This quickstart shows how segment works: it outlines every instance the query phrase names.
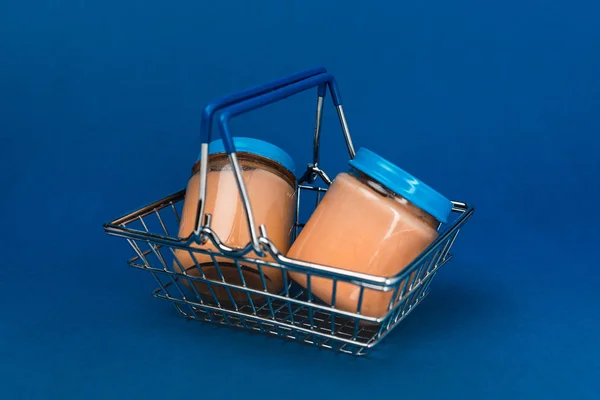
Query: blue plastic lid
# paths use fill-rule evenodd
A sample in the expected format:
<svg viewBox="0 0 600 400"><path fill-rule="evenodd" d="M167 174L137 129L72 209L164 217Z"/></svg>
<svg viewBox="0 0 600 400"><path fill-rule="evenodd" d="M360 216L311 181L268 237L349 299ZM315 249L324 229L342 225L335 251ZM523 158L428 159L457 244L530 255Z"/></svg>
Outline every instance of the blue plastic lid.
<svg viewBox="0 0 600 400"><path fill-rule="evenodd" d="M380 183L393 192L403 197L421 209L427 212L441 222L446 223L453 206L451 201L427 185L392 163L368 149L360 148L356 154L355 158L349 161L350 165Z"/></svg>
<svg viewBox="0 0 600 400"><path fill-rule="evenodd" d="M245 137L234 137L233 140L236 152L243 153L249 153L257 155L278 163L293 174L295 173L295 163L290 155L280 148L270 143L257 139ZM219 139L209 143L208 154L211 155L215 154L226 153L222 139ZM200 161L200 154L197 159L197 162Z"/></svg>

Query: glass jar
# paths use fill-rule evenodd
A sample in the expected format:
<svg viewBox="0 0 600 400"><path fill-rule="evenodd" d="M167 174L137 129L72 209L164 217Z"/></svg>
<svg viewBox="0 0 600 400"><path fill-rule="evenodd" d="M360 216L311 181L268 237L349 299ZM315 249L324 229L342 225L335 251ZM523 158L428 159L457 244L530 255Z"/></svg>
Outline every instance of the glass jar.
<svg viewBox="0 0 600 400"><path fill-rule="evenodd" d="M367 149L360 149L349 163L351 169L337 176L288 252L290 258L331 266L346 270L384 277L392 277L399 273L437 238L439 224L446 221L453 205L450 201L400 168ZM360 314L378 318L387 313L392 294L365 288ZM351 312L357 312L360 286L346 282L337 282L335 308ZM310 276L312 294L331 305L333 286L331 279ZM290 277L303 287L307 286L305 273L290 272Z"/></svg>
<svg viewBox="0 0 600 400"><path fill-rule="evenodd" d="M236 137L234 143L238 160L252 209L257 231L260 225L264 224L270 239L282 254L286 254L290 246L291 242L296 206L296 180L294 174L295 167L292 159L286 152L271 144L257 139ZM211 213L211 228L225 245L238 248L246 246L250 241L249 229L242 201L233 170L220 139L209 144L209 152L206 190L205 213ZM197 213L200 177L200 161L199 158L192 170L192 175L187 185L179 232L179 237L186 238L193 232ZM224 257L214 256L226 283L242 286L240 274L233 260ZM261 291L265 290L256 264L243 262L239 262L244 279L247 287ZM212 284L212 292L206 284L194 281L194 286L203 299L212 299L213 292L220 302L231 303L231 299L224 286ZM267 292L278 293L283 287L283 275L280 269L262 266ZM208 279L222 281L210 255L193 252L195 259ZM188 250L175 250L175 255L189 275L201 276ZM237 304L244 304L249 302L247 294L240 290L230 289L231 294ZM213 243L209 241L202 245L194 243L193 246L216 252ZM274 261L271 256L265 255L263 261ZM179 265L174 261L174 270L181 272ZM247 257L258 258L256 253L250 252ZM261 296L253 295L253 301L258 300Z"/></svg>

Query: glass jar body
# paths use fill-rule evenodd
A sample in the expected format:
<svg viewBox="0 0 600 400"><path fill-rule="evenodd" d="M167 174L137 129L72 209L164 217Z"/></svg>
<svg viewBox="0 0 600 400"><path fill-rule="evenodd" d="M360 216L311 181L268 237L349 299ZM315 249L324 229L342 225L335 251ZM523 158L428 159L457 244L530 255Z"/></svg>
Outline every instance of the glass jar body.
<svg viewBox="0 0 600 400"><path fill-rule="evenodd" d="M383 277L392 277L399 273L436 239L439 222L429 214L398 195L391 192L372 178L352 168L348 171L338 175L288 252L288 257L356 272ZM387 313L392 294L365 288L360 313L367 316L380 318ZM338 282L335 293L335 308L351 312L357 312L360 286L346 282ZM333 285L331 279L311 276L311 290L314 295L329 304L333 303ZM302 286L307 287L306 274L290 272L290 277Z"/></svg>
<svg viewBox="0 0 600 400"><path fill-rule="evenodd" d="M286 254L290 246L294 223L296 204L296 186L293 174L274 161L249 153L238 153L238 159L252 209L257 231L259 226L264 224L270 239L281 253ZM251 242L246 216L232 166L225 154L209 155L206 190L205 213L211 214L211 228L226 246L240 248ZM193 252L194 260L188 250L175 250L176 256L189 275L200 276L196 263L201 267L203 272L208 279L221 281L221 274L227 283L241 286L245 283L248 288L276 293L282 289L283 275L280 269L269 267L261 267L265 283L263 284L256 264L239 261L244 281L233 260L211 255ZM187 238L193 232L197 213L199 190L199 162L194 167L187 186L179 232L180 237ZM211 299L213 292L220 302L228 303L232 300L224 286L213 284L210 289L206 284L195 282L194 286L201 296ZM249 302L247 294L239 290L230 289L231 295L239 305ZM211 241L204 244L192 245L206 250L217 251ZM256 253L250 252L247 257L259 258ZM265 261L273 261L269 255L261 258ZM174 268L180 272L180 266L175 261ZM251 296L257 300L260 295ZM216 268L214 261L218 263L219 269Z"/></svg>

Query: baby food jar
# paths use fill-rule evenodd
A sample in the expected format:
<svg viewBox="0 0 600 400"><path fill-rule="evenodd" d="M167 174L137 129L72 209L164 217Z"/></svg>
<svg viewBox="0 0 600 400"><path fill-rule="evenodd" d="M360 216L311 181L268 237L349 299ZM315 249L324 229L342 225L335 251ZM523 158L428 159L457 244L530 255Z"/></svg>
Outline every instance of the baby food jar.
<svg viewBox="0 0 600 400"><path fill-rule="evenodd" d="M234 143L238 160L255 220L256 228L264 224L271 240L282 254L286 254L290 246L296 207L296 180L294 174L295 167L292 158L285 152L273 144L252 138L234 137ZM212 216L210 226L224 244L231 247L245 247L250 241L249 229L242 201L233 170L221 140L209 143L205 207L204 211ZM192 170L192 175L187 185L179 232L179 236L187 238L194 230L198 207L200 176L200 161L199 158ZM262 291L266 290L256 264L240 261L239 265L247 287ZM226 283L242 286L240 273L233 260L214 255ZM213 292L220 302L231 303L231 298L224 286L212 284L212 290L204 283L194 282L195 288L204 299L212 299ZM283 288L283 275L280 269L269 267L261 267L267 291L276 293ZM197 262L208 279L221 281L221 277L210 255L197 252L192 252ZM175 250L176 257L189 275L202 276L188 250ZM230 289L231 295L237 304L249 303L248 295L240 290ZM217 251L210 240L201 245L194 242L193 246L212 251ZM182 272L176 260L174 264L175 271ZM246 256L258 258L255 252L251 252ZM266 255L262 260L273 261L271 256ZM252 296L253 301L262 296Z"/></svg>
<svg viewBox="0 0 600 400"><path fill-rule="evenodd" d="M438 237L437 229L440 222L446 222L452 207L452 202L395 165L369 150L361 148L350 162L350 170L338 175L288 252L290 258L331 266L346 270L384 277L392 277L401 271ZM383 292L365 288L360 313L370 317L382 317L387 313L393 291ZM356 312L361 288L357 285L339 281L336 288L335 307L345 311ZM331 279L310 276L312 294L331 305L334 285ZM290 271L291 278L304 287L308 286L306 274Z"/></svg>

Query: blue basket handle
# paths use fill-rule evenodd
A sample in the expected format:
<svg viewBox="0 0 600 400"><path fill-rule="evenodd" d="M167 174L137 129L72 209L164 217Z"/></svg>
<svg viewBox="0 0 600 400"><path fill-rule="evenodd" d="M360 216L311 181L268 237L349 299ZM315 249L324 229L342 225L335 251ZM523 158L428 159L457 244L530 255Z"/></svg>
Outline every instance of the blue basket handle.
<svg viewBox="0 0 600 400"><path fill-rule="evenodd" d="M325 97L326 87L328 87L332 96L333 102L337 109L341 110L342 104L340 92L335 78L329 73L324 72L296 82L234 104L226 108L221 114L219 120L219 127L225 150L228 154L235 153L235 148L232 137L229 130L229 120L233 117L257 109L300 93L312 88L318 87L318 94L319 98ZM342 125L347 141L351 158L354 158L354 152L344 118Z"/></svg>
<svg viewBox="0 0 600 400"><path fill-rule="evenodd" d="M342 107L341 98L335 78L330 73L322 73L264 93L238 102L225 108L219 118L219 127L222 140L232 166L246 215L252 247L259 256L263 255L254 221L252 209L236 154L233 140L229 128L230 119L241 114L254 110L284 99L312 88L318 87L319 106L318 110L317 127L315 134L315 146L318 146L318 132L320 124L320 109L327 86L330 91L339 116L350 157L353 158L355 153ZM200 159L206 160L201 168L201 198L204 198L206 187L202 183L206 181L206 170L207 146L204 144L204 153ZM266 237L265 227L261 225L261 236ZM200 213L199 218L204 215Z"/></svg>
<svg viewBox="0 0 600 400"><path fill-rule="evenodd" d="M313 76L326 72L325 67L316 67L262 84L237 92L226 95L213 100L204 107L201 119L200 133L202 142L210 143L211 139L212 125L213 116L215 112L223 108L234 104L266 93L284 86L289 85ZM324 97L325 88L323 87L322 91Z"/></svg>

